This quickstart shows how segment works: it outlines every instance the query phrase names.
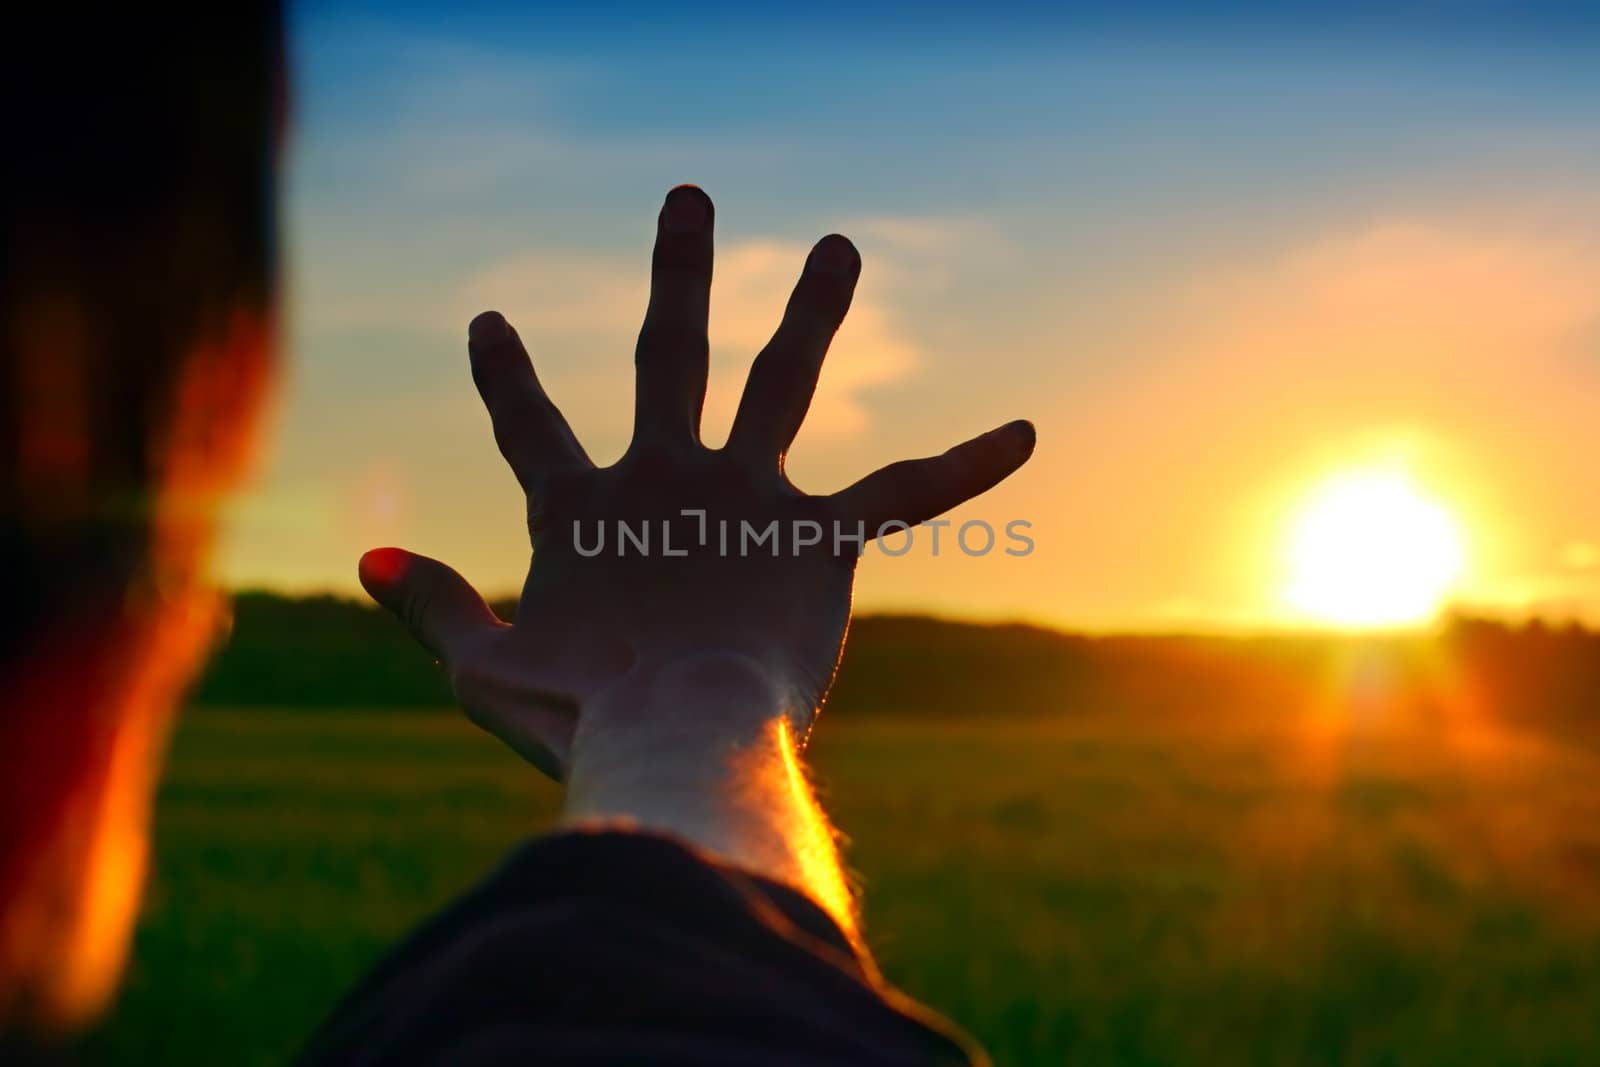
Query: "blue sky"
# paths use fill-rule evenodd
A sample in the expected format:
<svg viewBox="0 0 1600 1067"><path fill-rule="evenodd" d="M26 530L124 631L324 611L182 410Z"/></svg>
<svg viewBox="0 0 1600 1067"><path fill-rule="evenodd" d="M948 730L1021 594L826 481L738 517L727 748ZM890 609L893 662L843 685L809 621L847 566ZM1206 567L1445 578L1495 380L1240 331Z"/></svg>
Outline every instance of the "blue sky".
<svg viewBox="0 0 1600 1067"><path fill-rule="evenodd" d="M360 550L390 542L449 559L487 590L514 589L527 562L515 484L498 459L465 369L464 322L493 305L517 322L551 391L599 459L626 444L631 361L655 209L671 184L694 180L717 200L719 255L707 439L720 439L739 383L812 239L834 229L852 235L866 258L861 294L790 464L803 487L828 490L901 455L928 453L1017 415L1039 423L1040 454L1021 476L956 517L1033 521L1039 548L1029 559L869 558L862 567L862 604L1106 627L1228 624L1278 619L1277 544L1297 494L1328 469L1398 453L1459 514L1476 544L1460 598L1506 606L1585 610L1599 590L1581 546L1600 543L1600 505L1586 478L1600 343L1600 22L1578 8L1446 3L1320 10L1228 5L1201 16L1180 5L1049 10L820 5L776 15L751 5L702 7L670 18L653 5L511 10L494 5L303 4L291 14L295 128L285 182L286 377L258 481L237 508L218 565L226 583L351 591Z"/></svg>

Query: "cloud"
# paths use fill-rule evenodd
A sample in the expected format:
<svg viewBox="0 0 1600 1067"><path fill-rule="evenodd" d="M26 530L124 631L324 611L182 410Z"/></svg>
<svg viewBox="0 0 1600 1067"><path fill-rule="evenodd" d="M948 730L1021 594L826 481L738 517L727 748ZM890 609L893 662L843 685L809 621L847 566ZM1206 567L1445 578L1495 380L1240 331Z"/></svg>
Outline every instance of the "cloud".
<svg viewBox="0 0 1600 1067"><path fill-rule="evenodd" d="M638 261L627 265L588 253L561 249L549 249L504 259L472 275L459 286L450 322L465 322L483 308L499 308L525 333L594 335L611 341L635 331L648 294L648 280Z"/></svg>
<svg viewBox="0 0 1600 1067"><path fill-rule="evenodd" d="M1280 439L1375 421L1416 419L1468 431L1577 410L1575 390L1600 367L1584 350L1600 315L1600 256L1593 241L1576 234L1492 232L1394 221L1327 236L1251 266L1198 273L1157 302L1127 341L1139 350L1138 371L1117 383L1114 417L1229 436L1241 430L1261 431Z"/></svg>
<svg viewBox="0 0 1600 1067"><path fill-rule="evenodd" d="M611 361L613 385L626 391L632 345L648 298L648 276L642 257L616 258L568 249L546 249L506 259L478 271L459 286L450 321L463 321L486 306L502 309L537 350L542 374L548 366L555 378L579 376L578 362L593 366L590 357ZM870 421L866 397L872 390L912 375L921 359L916 343L899 326L886 297L911 272L924 268L893 252L928 245L884 240L886 254L874 257L826 361L804 432L810 440L847 439L864 431ZM776 239L752 239L723 244L717 252L710 324L712 360L705 419L707 439L720 440L731 421L751 360L772 335L810 248L806 243ZM902 232L932 234L931 225Z"/></svg>
<svg viewBox="0 0 1600 1067"><path fill-rule="evenodd" d="M1267 268L1196 281L1189 301L1208 305L1212 316L1231 320L1234 332L1298 344L1315 355L1339 348L1342 363L1380 366L1399 355L1417 366L1460 368L1463 359L1496 363L1519 350L1552 351L1600 312L1600 290L1594 286L1596 255L1584 242L1541 234L1474 233L1404 222L1378 225L1299 248Z"/></svg>
<svg viewBox="0 0 1600 1067"><path fill-rule="evenodd" d="M809 247L798 243L767 240L740 243L719 254L710 333L715 371L707 402L706 421L710 427L727 427L732 421L750 358L766 343L782 312ZM894 327L892 316L881 297L886 284L864 276L849 313L831 347L804 430L812 440L850 438L864 431L869 421L863 398L870 390L901 379L913 371L920 358L914 344Z"/></svg>

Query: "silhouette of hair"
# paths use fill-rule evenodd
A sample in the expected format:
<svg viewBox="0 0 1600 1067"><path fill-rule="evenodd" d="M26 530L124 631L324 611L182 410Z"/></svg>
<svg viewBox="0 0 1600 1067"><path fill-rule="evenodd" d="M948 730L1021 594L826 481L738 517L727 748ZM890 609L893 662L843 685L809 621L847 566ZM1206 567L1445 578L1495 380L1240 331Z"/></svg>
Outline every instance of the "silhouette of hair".
<svg viewBox="0 0 1600 1067"><path fill-rule="evenodd" d="M151 687L135 657L148 658L164 610L195 581L216 497L236 477L270 371L275 239L275 160L285 106L279 5L247 2L162 12L140 5L102 12L59 3L9 17L3 74L8 163L3 206L5 259L0 290L0 557L6 589L0 619L0 1019L27 1012L17 973L45 920L27 905L41 864L72 865L60 846L79 802L106 786L131 687Z"/></svg>

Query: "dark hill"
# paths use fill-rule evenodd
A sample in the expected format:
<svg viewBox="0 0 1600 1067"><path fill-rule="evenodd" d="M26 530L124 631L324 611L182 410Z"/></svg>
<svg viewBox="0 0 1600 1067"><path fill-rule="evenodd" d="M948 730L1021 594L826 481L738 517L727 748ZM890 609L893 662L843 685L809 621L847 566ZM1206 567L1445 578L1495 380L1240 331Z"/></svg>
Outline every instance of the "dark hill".
<svg viewBox="0 0 1600 1067"><path fill-rule="evenodd" d="M913 616L868 616L855 620L831 707L840 713L997 717L1069 715L1091 711L1143 716L1280 715L1315 703L1382 704L1422 717L1454 715L1463 701L1524 726L1600 733L1600 635L1580 629L1457 619L1435 634L1387 637L1284 635L1252 637L1160 636L1087 636L1022 625L984 625ZM368 605L332 597L289 598L267 593L244 593L235 598L233 631L214 657L195 694L196 703L229 706L437 708L452 703L443 674L390 616Z"/></svg>

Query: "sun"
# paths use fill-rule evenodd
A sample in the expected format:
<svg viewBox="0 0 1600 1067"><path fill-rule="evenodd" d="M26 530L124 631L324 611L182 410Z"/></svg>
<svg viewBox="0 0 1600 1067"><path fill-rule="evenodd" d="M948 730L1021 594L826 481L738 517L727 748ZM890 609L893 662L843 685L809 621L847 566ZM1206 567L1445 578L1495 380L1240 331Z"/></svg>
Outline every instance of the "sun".
<svg viewBox="0 0 1600 1067"><path fill-rule="evenodd" d="M1465 542L1460 526L1448 509L1421 490L1403 470L1376 469L1344 472L1330 478L1312 490L1291 523L1287 543L1288 581L1282 594L1288 607L1303 618L1353 628L1402 626L1424 622L1434 616L1461 576L1466 560Z"/></svg>

